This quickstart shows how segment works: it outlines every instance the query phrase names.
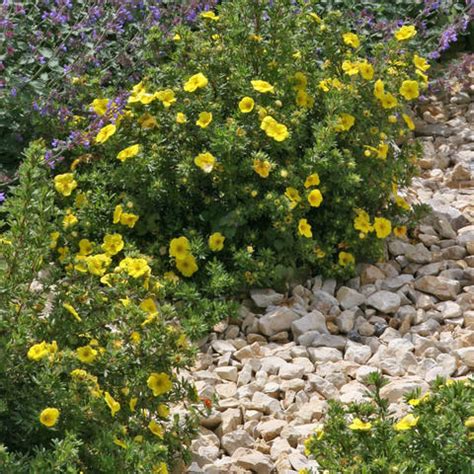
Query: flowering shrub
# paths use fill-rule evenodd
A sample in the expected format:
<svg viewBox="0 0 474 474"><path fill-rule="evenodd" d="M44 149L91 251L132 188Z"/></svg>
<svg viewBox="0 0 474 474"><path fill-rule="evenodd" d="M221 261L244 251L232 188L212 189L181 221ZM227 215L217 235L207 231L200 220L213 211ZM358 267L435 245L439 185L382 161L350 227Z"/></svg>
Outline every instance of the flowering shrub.
<svg viewBox="0 0 474 474"><path fill-rule="evenodd" d="M411 412L397 420L391 416L388 409L388 401L380 397L380 390L387 381L378 374L370 374L369 382L375 386L370 394L370 402L344 406L332 400L325 424L305 442L306 454L314 457L324 472L361 473L452 473L471 472L474 453L474 384L472 379L457 381L450 380L446 381L438 380L433 384L433 390L421 396L419 392L408 393L405 397Z"/></svg>
<svg viewBox="0 0 474 474"><path fill-rule="evenodd" d="M79 227L72 212L62 215L53 202L58 194L85 205L87 197L69 175L57 176L53 186L43 159L45 149L36 142L27 152L25 161L20 168L20 183L4 206L8 231L1 235L0 310L0 462L2 472L108 472L167 473L170 466L187 459L187 447L195 431L197 417L201 412L194 387L180 376L180 370L190 366L194 352L178 322L174 308L161 302L161 286L148 265L149 259L140 253L118 232L99 236L101 230L82 227L80 236L76 231ZM59 253L61 262L74 255L65 271L52 256ZM170 411L171 405L180 407L180 411Z"/></svg>
<svg viewBox="0 0 474 474"><path fill-rule="evenodd" d="M146 51L143 46L147 33L155 30L165 33L173 26L182 22L192 22L200 10L213 6L215 0L187 0L183 2L156 2L136 0L97 0L13 1L5 0L0 5L0 100L2 104L0 111L0 132L2 161L11 160L16 164L19 152L32 136L58 137L67 131L67 122L73 120L75 115L82 112L80 100L98 85L126 87L134 80L134 74L139 75L146 65ZM77 94L77 85L82 85L81 95Z"/></svg>
<svg viewBox="0 0 474 474"><path fill-rule="evenodd" d="M414 126L408 108L426 86L428 62L411 50L410 44L417 31L411 26L403 26L389 42L376 46L367 56L365 38L338 27L341 14L335 11L322 20L304 1L297 11L290 1L262 2L241 1L224 3L219 11L202 14L197 32L182 26L176 30L172 42L152 43L157 51L168 51L168 57L136 84L126 99L116 103L104 94L94 100L100 120L80 133L83 145L66 153L70 171L63 164L58 173L71 172L84 193L97 196L80 210L71 197L64 200L64 213L68 208L78 219L75 229L80 236L86 227L98 233L123 233L148 255L154 255L153 269L178 285L170 292L174 298L181 290L199 300L191 284L197 284L204 296L222 296L246 286L277 284L315 270L334 275L349 275L360 258L380 258L384 240L393 233L403 236L412 211L398 190L407 185L414 170L419 147L409 137Z"/></svg>

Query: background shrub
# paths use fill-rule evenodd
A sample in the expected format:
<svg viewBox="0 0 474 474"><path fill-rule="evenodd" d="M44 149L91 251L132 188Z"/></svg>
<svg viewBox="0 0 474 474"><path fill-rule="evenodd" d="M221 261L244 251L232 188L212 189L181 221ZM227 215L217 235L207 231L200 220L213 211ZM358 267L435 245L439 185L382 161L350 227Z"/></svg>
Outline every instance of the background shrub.
<svg viewBox="0 0 474 474"><path fill-rule="evenodd" d="M369 402L344 406L338 402L330 401L330 407L325 424L305 442L306 452L315 458L323 470L330 472L355 473L443 473L450 474L471 472L474 453L474 420L473 413L474 387L472 379L456 381L451 380L445 381L440 379L434 382L431 392L421 395L419 391L406 394L405 399L410 407L409 414L399 419L395 419L388 409L388 401L380 398L380 389L388 381L375 372L369 376L369 383L373 385Z"/></svg>
<svg viewBox="0 0 474 474"><path fill-rule="evenodd" d="M149 269L147 259L117 233L93 243L83 228L80 237L74 229L72 214L66 219L55 203L55 196L73 193L77 203L86 198L71 180L56 180L54 190L44 158L44 148L36 142L28 151L20 170L20 183L2 210L6 215L9 230L1 235L0 312L0 462L3 472L19 473L28 472L119 472L168 473L168 467L187 459L187 448L196 428L196 419L201 411L194 387L180 376L180 369L190 367L194 353L177 320L175 308L161 303L161 286ZM58 253L70 262L64 270L53 255ZM171 405L181 409L170 414Z"/></svg>

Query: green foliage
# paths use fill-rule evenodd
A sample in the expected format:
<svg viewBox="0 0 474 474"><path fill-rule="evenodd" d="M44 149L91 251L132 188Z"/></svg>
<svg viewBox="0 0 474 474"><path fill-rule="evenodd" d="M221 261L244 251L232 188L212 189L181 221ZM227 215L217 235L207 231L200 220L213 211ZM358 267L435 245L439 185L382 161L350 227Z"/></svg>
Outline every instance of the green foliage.
<svg viewBox="0 0 474 474"><path fill-rule="evenodd" d="M103 472L167 473L167 467L188 458L188 447L197 426L196 421L202 413L194 386L183 378L181 371L192 364L194 353L176 317L176 312L170 305L162 304L160 288L150 270L139 276L128 267L118 267L104 279L101 275L76 272L63 268L53 256L59 240L66 250L70 236L51 233L63 215L55 203L55 194L49 172L43 161L44 149L41 143L34 143L27 151L20 172L20 184L13 191L4 208L8 229L0 237L0 255L2 262L0 277L0 457L1 471L10 473ZM109 264L123 252L130 256L134 250L120 238L120 245L115 248L102 244L101 255ZM135 270L147 269L146 259L121 258L121 262L136 263ZM181 408L179 412L168 410L178 404Z"/></svg>
<svg viewBox="0 0 474 474"><path fill-rule="evenodd" d="M411 212L395 188L409 185L419 148L410 135L402 114L408 113L409 102L398 92L404 80L418 81L420 92L427 85L416 73L410 41L391 40L375 47L363 37L353 47L343 39L347 31L341 27L341 13L331 12L321 21L313 12L313 3L301 2L298 12L289 0L279 0L272 3L241 0L222 4L215 18L201 17L194 30L180 26L172 40L153 34L147 47L155 65L149 68L143 80L133 88L127 106L114 116L104 114L102 126L111 121L116 127L105 141L95 139L105 132L92 125L84 130L84 138L93 144L90 148L78 147L67 156L81 191L88 196L89 204L77 212L71 195L61 205L72 209L80 221L74 228L79 240L86 228L99 234L123 229L139 250L154 257L153 270L165 280L179 276L177 293L194 294L191 288L178 289L183 281L195 284L202 298L221 298L249 286L272 285L280 288L315 271L342 277L352 274L355 260L381 258L384 239L392 229L409 223ZM179 266L185 255L174 256L170 252L171 240L184 237L189 247L187 265L198 267L184 273ZM140 219L132 228L111 221L116 205L133 211ZM374 95L375 80L381 80L396 102L386 109ZM261 93L251 85L254 80L267 81L275 88ZM222 247L213 249L208 240L219 232L225 239ZM241 111L238 105L243 97L253 98L253 110ZM202 112L212 113L211 123L196 124ZM304 236L300 228L306 218L313 236ZM118 154L135 144L140 148L128 157ZM338 123L348 113L355 121L353 126ZM365 230L354 228L355 219L362 214ZM198 73L196 89L184 86ZM199 161L202 153L210 153L208 165ZM315 202L308 202L311 193L317 194ZM386 232L377 230L378 224L386 225Z"/></svg>
<svg viewBox="0 0 474 474"><path fill-rule="evenodd" d="M418 390L406 395L405 399L410 407L410 413L397 421L390 412L388 401L380 397L381 389L388 381L377 373L372 373L367 380L373 387L369 394L369 401L345 406L337 402L331 401L325 424L305 442L306 454L314 457L324 471L331 472L375 474L398 473L435 473L452 474L472 472L472 462L474 454L474 385L472 379L453 381L435 380L431 391L422 396Z"/></svg>

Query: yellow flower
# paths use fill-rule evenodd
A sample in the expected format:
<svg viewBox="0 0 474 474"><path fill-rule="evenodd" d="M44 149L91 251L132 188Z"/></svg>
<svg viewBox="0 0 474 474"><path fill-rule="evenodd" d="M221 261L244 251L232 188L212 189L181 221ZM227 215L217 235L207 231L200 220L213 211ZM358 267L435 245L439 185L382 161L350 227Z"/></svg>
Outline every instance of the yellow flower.
<svg viewBox="0 0 474 474"><path fill-rule="evenodd" d="M191 277L198 269L198 268L195 257L189 254L185 258L181 259L177 259L176 264L177 269L185 276L187 277Z"/></svg>
<svg viewBox="0 0 474 474"><path fill-rule="evenodd" d="M254 108L255 103L253 99L251 97L245 96L247 97L242 98L240 102L239 103L239 110L243 113L250 113Z"/></svg>
<svg viewBox="0 0 474 474"><path fill-rule="evenodd" d="M296 104L300 107L309 108L313 107L314 103L314 98L308 94L305 90L299 90L297 91L296 100Z"/></svg>
<svg viewBox="0 0 474 474"><path fill-rule="evenodd" d="M130 411L134 412L138 401L138 398L134 397L130 399L129 404Z"/></svg>
<svg viewBox="0 0 474 474"><path fill-rule="evenodd" d="M294 89L298 90L304 90L307 86L308 81L306 75L302 72L299 71L294 74L293 79L295 83Z"/></svg>
<svg viewBox="0 0 474 474"><path fill-rule="evenodd" d="M125 270L128 274L134 278L139 278L143 276L148 277L151 273L151 269L147 262L144 258L140 258L126 257L119 263L119 268Z"/></svg>
<svg viewBox="0 0 474 474"><path fill-rule="evenodd" d="M72 305L68 303L63 303L63 307L79 322L83 321L82 320L75 308Z"/></svg>
<svg viewBox="0 0 474 474"><path fill-rule="evenodd" d="M354 418L353 422L348 426L350 430L359 431L370 431L373 425L369 422L364 422L358 418Z"/></svg>
<svg viewBox="0 0 474 474"><path fill-rule="evenodd" d="M205 11L207 12L202 12L201 15L202 18L207 19L214 21L218 21L219 20L219 16L215 15L216 14L212 11Z"/></svg>
<svg viewBox="0 0 474 474"><path fill-rule="evenodd" d="M111 415L114 416L119 411L121 407L119 402L118 402L111 396L109 392L106 391L104 394L104 398L107 404L111 411Z"/></svg>
<svg viewBox="0 0 474 474"><path fill-rule="evenodd" d="M320 179L318 174L317 173L313 173L306 178L304 185L305 188L310 188L308 187L316 186L320 184Z"/></svg>
<svg viewBox="0 0 474 474"><path fill-rule="evenodd" d="M339 254L338 259L339 265L344 266L350 265L355 263L355 259L353 255L352 254L347 252L341 251Z"/></svg>
<svg viewBox="0 0 474 474"><path fill-rule="evenodd" d="M413 406L417 406L422 403L426 402L430 397L431 396L429 392L428 391L425 395L420 398L412 399L411 398L408 402L409 405Z"/></svg>
<svg viewBox="0 0 474 474"><path fill-rule="evenodd" d="M181 36L181 34L180 36L177 32L173 37L172 39L177 42L181 40L182 39Z"/></svg>
<svg viewBox="0 0 474 474"><path fill-rule="evenodd" d="M312 228L310 224L308 223L307 219L300 219L298 224L298 228L299 234L307 238L311 238L313 236L312 232Z"/></svg>
<svg viewBox="0 0 474 474"><path fill-rule="evenodd" d="M159 396L168 392L172 389L172 382L168 374L164 373L151 373L147 380L147 386L152 390L154 397Z"/></svg>
<svg viewBox="0 0 474 474"><path fill-rule="evenodd" d="M194 159L194 163L206 173L210 173L213 169L216 161L216 159L211 153L207 152L203 153L201 153Z"/></svg>
<svg viewBox="0 0 474 474"><path fill-rule="evenodd" d="M388 109L395 108L398 104L398 102L395 96L394 96L390 93L384 93L380 100L381 100L381 104L383 108Z"/></svg>
<svg viewBox="0 0 474 474"><path fill-rule="evenodd" d="M398 238L406 238L407 228L406 226L398 226L393 229L393 231L394 235Z"/></svg>
<svg viewBox="0 0 474 474"><path fill-rule="evenodd" d="M417 32L415 26L411 25L407 26L405 25L396 31L394 35L398 42L399 41L404 41L409 39L415 36Z"/></svg>
<svg viewBox="0 0 474 474"><path fill-rule="evenodd" d="M285 191L285 195L290 201L290 209L294 209L301 200L301 197L297 189L296 189L292 187L287 187Z"/></svg>
<svg viewBox="0 0 474 474"><path fill-rule="evenodd" d="M42 424L48 428L54 426L57 422L60 415L60 411L56 408L52 408L48 407L43 410L40 414L39 419Z"/></svg>
<svg viewBox="0 0 474 474"><path fill-rule="evenodd" d="M415 130L415 125L412 119L409 115L405 114L402 114L402 116L406 124L410 130Z"/></svg>
<svg viewBox="0 0 474 474"><path fill-rule="evenodd" d="M89 345L85 346L84 346L77 348L76 352L76 356L81 362L86 363L93 363L98 355L98 351Z"/></svg>
<svg viewBox="0 0 474 474"><path fill-rule="evenodd" d="M166 90L155 92L155 97L163 103L164 107L168 108L178 99L176 99L174 91L170 89L164 89Z"/></svg>
<svg viewBox="0 0 474 474"><path fill-rule="evenodd" d="M134 144L124 149L117 154L117 159L123 162L127 159L136 156L140 151L140 145L138 144Z"/></svg>
<svg viewBox="0 0 474 474"><path fill-rule="evenodd" d="M319 189L313 189L308 195L307 199L311 207L319 207L323 201L323 197Z"/></svg>
<svg viewBox="0 0 474 474"><path fill-rule="evenodd" d="M129 228L133 228L138 220L139 216L135 214L122 212L120 216L120 224L128 226Z"/></svg>
<svg viewBox="0 0 474 474"><path fill-rule="evenodd" d="M372 80L374 75L374 69L372 65L366 61L365 61L358 64L359 71L362 77L367 80Z"/></svg>
<svg viewBox="0 0 474 474"><path fill-rule="evenodd" d="M57 231L50 233L50 237L51 241L49 246L52 250L53 249L57 247L58 240L60 236L60 233Z"/></svg>
<svg viewBox="0 0 474 474"><path fill-rule="evenodd" d="M170 414L170 410L168 406L164 404L160 403L157 410L158 411L158 415L162 418L168 418L169 414Z"/></svg>
<svg viewBox="0 0 474 474"><path fill-rule="evenodd" d="M116 255L122 250L124 246L124 242L121 234L107 234L104 236L103 243L101 246L105 253L109 255Z"/></svg>
<svg viewBox="0 0 474 474"><path fill-rule="evenodd" d="M126 443L118 438L116 436L113 441L116 445L124 449L128 448L127 447Z"/></svg>
<svg viewBox="0 0 474 474"><path fill-rule="evenodd" d="M113 222L114 224L118 224L120 222L120 218L123 212L123 208L122 205L117 205L114 210L113 217Z"/></svg>
<svg viewBox="0 0 474 474"><path fill-rule="evenodd" d="M374 95L377 99L382 100L385 94L384 85L383 81L379 79L375 82L374 87Z"/></svg>
<svg viewBox="0 0 474 474"><path fill-rule="evenodd" d="M428 76L424 74L423 73L422 71L417 69L415 72L426 84L428 81Z"/></svg>
<svg viewBox="0 0 474 474"><path fill-rule="evenodd" d="M185 114L181 112L178 112L176 115L176 122L179 124L183 124L187 122L187 118Z"/></svg>
<svg viewBox="0 0 474 474"><path fill-rule="evenodd" d="M196 125L200 126L201 128L205 128L212 122L213 116L211 112L202 112L199 114L199 118L196 122Z"/></svg>
<svg viewBox="0 0 474 474"><path fill-rule="evenodd" d="M142 129L151 129L157 126L158 125L156 119L151 114L147 112L142 115L138 120L138 122Z"/></svg>
<svg viewBox="0 0 474 474"><path fill-rule="evenodd" d="M388 237L388 235L390 235L392 228L390 220L387 219L382 217L376 217L374 220L374 224L373 226L376 233L377 237L378 238L382 239Z"/></svg>
<svg viewBox="0 0 474 474"><path fill-rule="evenodd" d="M259 176L263 178L267 178L271 169L271 163L267 160L262 161L257 159L253 161L253 169Z"/></svg>
<svg viewBox="0 0 474 474"><path fill-rule="evenodd" d="M153 299L151 298L147 298L141 302L139 306L142 310L150 315L156 315L158 314L158 310L156 305Z"/></svg>
<svg viewBox="0 0 474 474"><path fill-rule="evenodd" d="M181 237L172 239L170 243L169 250L169 255L178 259L184 259L190 252L190 245L189 241L186 237L182 236Z"/></svg>
<svg viewBox="0 0 474 474"><path fill-rule="evenodd" d="M86 257L86 263L88 271L92 274L98 276L102 276L106 273L106 268L111 264L111 260L109 256L105 254L99 254Z"/></svg>
<svg viewBox="0 0 474 474"><path fill-rule="evenodd" d="M208 244L210 249L215 252L217 251L221 251L224 247L225 236L223 235L219 232L215 232L210 236L208 240Z"/></svg>
<svg viewBox="0 0 474 474"><path fill-rule="evenodd" d="M470 416L466 421L465 419L464 426L470 429L473 429L474 427L474 416Z"/></svg>
<svg viewBox="0 0 474 474"><path fill-rule="evenodd" d="M346 60L342 62L342 69L346 74L351 75L357 75L359 72L359 63L353 62Z"/></svg>
<svg viewBox="0 0 474 474"><path fill-rule="evenodd" d="M41 343L31 346L27 353L28 360L29 359L34 361L38 361L45 357L49 355L50 351L49 350L48 344L44 341L41 342Z"/></svg>
<svg viewBox="0 0 474 474"><path fill-rule="evenodd" d="M269 82L261 80L252 80L251 82L253 89L261 93L265 93L274 92L274 86L272 86Z"/></svg>
<svg viewBox="0 0 474 474"><path fill-rule="evenodd" d="M417 69L422 71L424 72L428 70L431 67L426 59L417 55L418 54L414 54L413 61L413 63Z"/></svg>
<svg viewBox="0 0 474 474"><path fill-rule="evenodd" d="M103 143L107 141L110 137L116 133L116 126L113 124L109 124L101 129L98 133L95 139L97 143Z"/></svg>
<svg viewBox="0 0 474 474"><path fill-rule="evenodd" d="M355 122L355 117L351 115L346 113L342 113L338 118L337 125L336 123L335 130L338 132L347 131L351 129Z"/></svg>
<svg viewBox="0 0 474 474"><path fill-rule="evenodd" d="M91 104L91 106L96 114L100 116L104 115L105 114L107 110L107 106L109 102L109 99L105 98L101 99L95 98Z"/></svg>
<svg viewBox="0 0 474 474"><path fill-rule="evenodd" d="M200 88L202 88L206 87L208 83L208 80L201 72L190 77L183 87L186 92L193 92Z"/></svg>
<svg viewBox="0 0 474 474"><path fill-rule="evenodd" d="M417 81L409 80L404 80L399 90L400 94L407 100L410 100L415 99L420 96L419 95L419 86Z"/></svg>
<svg viewBox="0 0 474 474"><path fill-rule="evenodd" d="M166 463L162 462L161 462L158 464L153 466L153 474L169 474L169 472Z"/></svg>
<svg viewBox="0 0 474 474"><path fill-rule="evenodd" d="M149 423L148 427L153 434L158 437L162 439L163 439L164 435L164 431L163 427L154 420L153 420Z"/></svg>
<svg viewBox="0 0 474 474"><path fill-rule="evenodd" d="M412 414L408 414L400 420L394 425L394 429L397 431L405 431L410 429L416 426L420 417L416 417Z"/></svg>
<svg viewBox="0 0 474 474"><path fill-rule="evenodd" d="M74 214L70 213L68 213L63 219L63 227L66 229L75 225L78 223L78 219L77 218Z"/></svg>
<svg viewBox="0 0 474 474"><path fill-rule="evenodd" d="M373 230L373 228L370 223L370 218L366 211L360 210L358 210L356 218L354 220L354 228L366 234L371 231Z"/></svg>
<svg viewBox="0 0 474 474"><path fill-rule="evenodd" d="M79 255L82 256L86 256L92 253L93 249L93 246L91 242L87 239L81 239L79 242Z"/></svg>
<svg viewBox="0 0 474 474"><path fill-rule="evenodd" d="M55 188L58 192L64 196L70 196L73 190L77 187L77 183L74 179L74 175L71 173L66 173L64 174L57 175L54 179Z"/></svg>
<svg viewBox="0 0 474 474"><path fill-rule="evenodd" d="M284 141L289 135L287 127L283 124L279 123L271 116L268 115L262 120L260 128L265 131L266 135L270 137L279 142Z"/></svg>
<svg viewBox="0 0 474 474"><path fill-rule="evenodd" d="M345 44L353 48L358 48L360 45L360 41L357 35L353 33L349 32L342 35Z"/></svg>

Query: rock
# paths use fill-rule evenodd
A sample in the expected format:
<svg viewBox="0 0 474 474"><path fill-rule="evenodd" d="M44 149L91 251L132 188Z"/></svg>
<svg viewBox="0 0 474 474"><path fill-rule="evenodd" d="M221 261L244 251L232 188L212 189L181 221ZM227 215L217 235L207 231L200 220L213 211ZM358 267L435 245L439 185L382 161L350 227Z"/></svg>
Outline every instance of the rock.
<svg viewBox="0 0 474 474"><path fill-rule="evenodd" d="M413 390L417 388L421 388L422 392L428 391L429 387L427 383L420 378L414 377L408 377L406 378L392 381L385 386L381 390L381 397L388 399L389 402L392 403L400 401L406 393Z"/></svg>
<svg viewBox="0 0 474 474"><path fill-rule="evenodd" d="M412 326L411 328L411 332L417 334L421 336L427 336L432 334L438 330L440 326L439 322L434 319L428 319L428 320L418 325Z"/></svg>
<svg viewBox="0 0 474 474"><path fill-rule="evenodd" d="M318 334L312 339L311 346L314 347L330 347L342 350L344 350L346 343L346 339L341 336L330 335Z"/></svg>
<svg viewBox="0 0 474 474"><path fill-rule="evenodd" d="M327 399L338 399L339 392L335 386L320 376L315 374L309 374L308 379L311 388L317 391Z"/></svg>
<svg viewBox="0 0 474 474"><path fill-rule="evenodd" d="M422 264L427 264L432 262L432 255L430 251L421 243L414 246L410 246L407 250L405 254L406 258L411 262Z"/></svg>
<svg viewBox="0 0 474 474"><path fill-rule="evenodd" d="M441 255L442 259L447 260L460 260L464 258L465 257L467 252L464 246L459 245L455 245L444 249L441 253Z"/></svg>
<svg viewBox="0 0 474 474"><path fill-rule="evenodd" d="M252 359L261 356L260 344L257 341L251 344L243 347L233 353L233 357L239 361L243 361L248 359Z"/></svg>
<svg viewBox="0 0 474 474"><path fill-rule="evenodd" d="M460 305L452 301L447 301L436 305L436 309L441 313L443 319L450 319L459 317L463 315L463 311Z"/></svg>
<svg viewBox="0 0 474 474"><path fill-rule="evenodd" d="M320 333L329 334L326 325L326 319L318 310L313 310L312 312L303 317L292 322L291 327L295 339L301 335L306 333L310 331L316 331Z"/></svg>
<svg viewBox="0 0 474 474"><path fill-rule="evenodd" d="M242 448L237 449L232 456L232 460L234 464L255 473L262 474L270 474L272 470L273 466L270 456L264 454L254 449Z"/></svg>
<svg viewBox="0 0 474 474"><path fill-rule="evenodd" d="M233 382L237 381L238 373L237 367L228 366L224 366L222 367L216 367L215 372L220 378Z"/></svg>
<svg viewBox="0 0 474 474"><path fill-rule="evenodd" d="M276 292L272 289L255 289L250 291L250 295L255 305L261 308L266 308L269 306L273 305L275 306L280 304L284 300L284 295L280 294Z"/></svg>
<svg viewBox="0 0 474 474"><path fill-rule="evenodd" d="M415 288L418 290L435 296L441 300L449 300L456 299L456 297L459 293L461 289L460 282L442 277L430 276L425 276L415 281Z"/></svg>
<svg viewBox="0 0 474 474"><path fill-rule="evenodd" d="M388 247L390 254L391 254L396 257L397 256L405 255L405 254L412 246L406 242L398 239L396 239L388 242Z"/></svg>
<svg viewBox="0 0 474 474"><path fill-rule="evenodd" d="M227 454L231 455L239 448L252 448L255 442L253 438L243 429L238 429L227 434L222 437L221 441L221 445Z"/></svg>
<svg viewBox="0 0 474 474"><path fill-rule="evenodd" d="M287 426L287 422L283 420L273 419L272 420L261 422L258 424L256 429L259 434L265 441L269 441L277 437L285 426Z"/></svg>
<svg viewBox="0 0 474 474"><path fill-rule="evenodd" d="M305 371L303 366L291 363L284 363L280 368L279 372L279 376L283 379L298 379L302 377Z"/></svg>
<svg viewBox="0 0 474 474"><path fill-rule="evenodd" d="M365 365L361 365L356 371L356 380L362 383L366 383L367 382L367 378L371 373L376 372L381 372L378 368L370 366Z"/></svg>
<svg viewBox="0 0 474 474"><path fill-rule="evenodd" d="M341 352L337 348L323 347L316 347L318 348L308 347L308 353L310 357L311 361L316 362L322 363L329 362L337 362L338 360L342 360L343 356Z"/></svg>
<svg viewBox="0 0 474 474"><path fill-rule="evenodd" d="M352 361L362 365L366 363L370 358L372 354L370 347L350 341L348 341L344 358L346 360Z"/></svg>
<svg viewBox="0 0 474 474"><path fill-rule="evenodd" d="M392 292L397 290L403 286L412 282L414 279L413 275L403 274L396 277L390 278L383 281L381 286L382 290L392 291Z"/></svg>
<svg viewBox="0 0 474 474"><path fill-rule="evenodd" d="M470 368L474 368L474 347L467 347L459 349L456 352L461 359L464 364Z"/></svg>
<svg viewBox="0 0 474 474"><path fill-rule="evenodd" d="M231 432L236 430L238 426L242 423L242 418L240 409L236 408L226 409L222 414L222 422L219 429L223 434L227 434Z"/></svg>
<svg viewBox="0 0 474 474"><path fill-rule="evenodd" d="M387 314L396 313L400 307L401 303L401 299L398 294L389 292L390 291L381 290L371 295L367 300L367 305L373 307L379 311Z"/></svg>
<svg viewBox="0 0 474 474"><path fill-rule="evenodd" d="M259 319L258 324L259 329L261 333L267 336L273 336L279 332L289 330L293 321L299 319L298 314L288 308L284 307L278 307L273 311L265 315Z"/></svg>
<svg viewBox="0 0 474 474"><path fill-rule="evenodd" d="M211 346L215 352L216 352L220 354L224 354L228 352L231 353L236 351L236 350L235 346L231 343L227 341L223 340L216 340L212 341Z"/></svg>
<svg viewBox="0 0 474 474"><path fill-rule="evenodd" d="M349 333L353 329L355 320L356 311L350 310L346 310L336 317L336 324L339 330L343 333Z"/></svg>
<svg viewBox="0 0 474 474"><path fill-rule="evenodd" d="M270 452L270 455L271 459L275 461L283 455L288 454L292 452L292 449L290 445L286 439L278 438L273 441ZM277 472L281 472L283 471L279 471Z"/></svg>
<svg viewBox="0 0 474 474"><path fill-rule="evenodd" d="M373 265L367 264L362 266L362 270L360 276L361 285L365 285L374 283L378 280L382 280L385 278L385 274L378 268Z"/></svg>
<svg viewBox="0 0 474 474"><path fill-rule="evenodd" d="M365 303L366 297L362 294L355 290L345 286L342 286L338 291L336 297L343 309L348 310Z"/></svg>
<svg viewBox="0 0 474 474"><path fill-rule="evenodd" d="M237 385L234 383L226 383L224 384L219 384L215 386L215 389L218 396L222 398L231 398L235 396L237 392Z"/></svg>
<svg viewBox="0 0 474 474"><path fill-rule="evenodd" d="M339 304L336 298L330 294L322 290L313 291L314 298L311 306L311 310L315 309L319 311L324 314L328 314L332 307L337 306Z"/></svg>

